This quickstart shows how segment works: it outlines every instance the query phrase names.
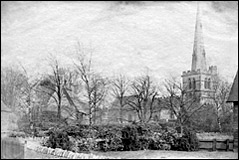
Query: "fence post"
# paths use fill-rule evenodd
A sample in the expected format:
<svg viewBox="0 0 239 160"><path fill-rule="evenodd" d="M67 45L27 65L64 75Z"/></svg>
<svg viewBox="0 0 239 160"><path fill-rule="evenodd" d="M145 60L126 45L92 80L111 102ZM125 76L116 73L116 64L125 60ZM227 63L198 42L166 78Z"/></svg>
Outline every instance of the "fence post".
<svg viewBox="0 0 239 160"><path fill-rule="evenodd" d="M216 151L216 143L217 143L216 139L213 139L212 147L212 151Z"/></svg>
<svg viewBox="0 0 239 160"><path fill-rule="evenodd" d="M229 151L229 139L227 139L226 142L226 151Z"/></svg>

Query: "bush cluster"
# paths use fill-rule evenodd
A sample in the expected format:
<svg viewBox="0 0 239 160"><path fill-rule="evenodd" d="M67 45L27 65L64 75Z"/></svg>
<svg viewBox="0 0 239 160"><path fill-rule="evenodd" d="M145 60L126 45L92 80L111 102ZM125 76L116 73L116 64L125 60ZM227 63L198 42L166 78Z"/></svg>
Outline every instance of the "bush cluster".
<svg viewBox="0 0 239 160"><path fill-rule="evenodd" d="M194 151L198 150L198 140L195 132L189 129L184 128L183 136L178 136L180 135L177 130L171 127L163 127L163 129L160 125L150 124L145 125L112 125L92 126L90 127L85 125L77 126L70 126L63 128L59 129L55 129L48 132L49 139L45 140L44 145L48 147L54 148L58 148L67 149L76 152L88 152L93 150L96 151L130 151L150 149L151 150L171 150L190 151Z"/></svg>
<svg viewBox="0 0 239 160"><path fill-rule="evenodd" d="M198 151L199 149L199 141L196 135L196 132L191 129L184 127L183 130L183 136L176 139L175 149L179 151Z"/></svg>
<svg viewBox="0 0 239 160"><path fill-rule="evenodd" d="M44 145L51 148L60 148L66 150L70 150L73 144L72 143L69 138L69 137L66 132L60 129L53 129L48 132L49 136L49 137L46 141Z"/></svg>
<svg viewBox="0 0 239 160"><path fill-rule="evenodd" d="M119 151L123 150L124 144L123 146L122 137L122 131L121 133L122 127L115 125L111 125L113 126L98 126L96 130L99 131L97 133L96 139L99 139L98 146L98 148L96 149L103 151Z"/></svg>

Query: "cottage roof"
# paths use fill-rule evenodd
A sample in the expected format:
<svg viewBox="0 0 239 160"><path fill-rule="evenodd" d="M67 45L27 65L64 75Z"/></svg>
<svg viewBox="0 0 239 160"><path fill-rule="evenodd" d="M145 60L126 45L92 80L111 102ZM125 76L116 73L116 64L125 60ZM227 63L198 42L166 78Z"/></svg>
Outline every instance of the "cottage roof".
<svg viewBox="0 0 239 160"><path fill-rule="evenodd" d="M232 86L231 89L227 102L238 102L238 70Z"/></svg>

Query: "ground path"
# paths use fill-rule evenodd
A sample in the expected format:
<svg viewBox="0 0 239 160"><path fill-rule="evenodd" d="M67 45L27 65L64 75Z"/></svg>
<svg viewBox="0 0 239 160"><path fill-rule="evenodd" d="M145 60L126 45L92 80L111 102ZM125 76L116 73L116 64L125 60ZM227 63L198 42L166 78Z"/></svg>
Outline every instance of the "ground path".
<svg viewBox="0 0 239 160"><path fill-rule="evenodd" d="M116 157L120 157L124 159L175 159L238 159L238 153L230 151L231 152L219 151L213 152L205 151L191 152L175 151L171 151L151 150L146 150L144 151L133 151L113 152L92 152L93 154L105 156ZM31 150L34 146L40 145L40 140L28 139L26 144L27 146L25 155L25 159L60 159L60 157L58 157L41 153Z"/></svg>
<svg viewBox="0 0 239 160"><path fill-rule="evenodd" d="M114 152L95 152L95 154L109 156L116 157L120 157L124 159L129 159L127 158L134 159L238 159L238 153L232 152L224 152L226 151L220 152L216 151L216 152L203 151L191 152L175 151L171 151L151 150L147 150L145 151L134 151Z"/></svg>

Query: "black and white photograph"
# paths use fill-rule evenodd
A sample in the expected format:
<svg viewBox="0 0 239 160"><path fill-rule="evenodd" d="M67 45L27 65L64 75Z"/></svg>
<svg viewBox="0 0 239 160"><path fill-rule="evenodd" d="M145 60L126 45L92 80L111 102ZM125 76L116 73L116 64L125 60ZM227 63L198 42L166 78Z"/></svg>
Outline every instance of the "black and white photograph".
<svg viewBox="0 0 239 160"><path fill-rule="evenodd" d="M238 159L238 1L1 1L1 159Z"/></svg>

